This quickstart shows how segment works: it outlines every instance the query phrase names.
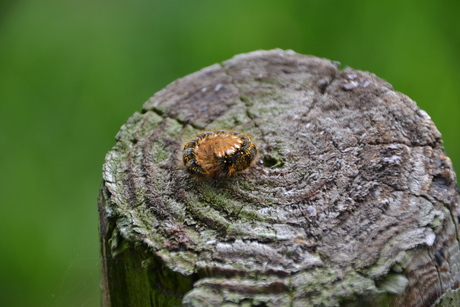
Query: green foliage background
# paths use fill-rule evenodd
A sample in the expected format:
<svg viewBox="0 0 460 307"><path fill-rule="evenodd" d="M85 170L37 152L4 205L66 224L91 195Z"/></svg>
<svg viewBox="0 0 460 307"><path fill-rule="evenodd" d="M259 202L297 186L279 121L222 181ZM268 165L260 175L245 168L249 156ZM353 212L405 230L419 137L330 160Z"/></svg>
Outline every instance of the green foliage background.
<svg viewBox="0 0 460 307"><path fill-rule="evenodd" d="M122 124L153 94L175 79L240 53L261 49L283 48L340 61L343 65L373 72L391 83L395 89L408 95L430 114L443 136L445 147L455 166L460 169L460 77L460 50L460 1L389 0L383 1L298 0L294 1L244 0L222 1L179 0L167 1L145 0L126 1L78 0L9 0L0 2L0 195L1 212L0 233L0 306L99 306L99 257L97 211L97 197L104 155L114 144L114 137Z"/></svg>

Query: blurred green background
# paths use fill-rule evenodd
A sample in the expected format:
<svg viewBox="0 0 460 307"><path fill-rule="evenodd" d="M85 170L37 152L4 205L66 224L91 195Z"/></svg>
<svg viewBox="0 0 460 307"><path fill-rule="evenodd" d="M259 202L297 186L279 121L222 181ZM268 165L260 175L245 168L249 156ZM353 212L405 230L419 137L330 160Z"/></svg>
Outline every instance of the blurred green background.
<svg viewBox="0 0 460 307"><path fill-rule="evenodd" d="M114 144L114 137L122 124L153 94L175 79L240 53L261 49L283 48L340 61L343 65L372 72L390 82L395 89L408 95L430 114L443 136L445 147L455 166L460 170L460 84L459 80L460 60L460 1L363 1L302 0L294 1L244 0L222 1L181 1L21 0L0 1L0 197L1 211L0 234L0 306L99 306L99 260L97 198L104 155Z"/></svg>

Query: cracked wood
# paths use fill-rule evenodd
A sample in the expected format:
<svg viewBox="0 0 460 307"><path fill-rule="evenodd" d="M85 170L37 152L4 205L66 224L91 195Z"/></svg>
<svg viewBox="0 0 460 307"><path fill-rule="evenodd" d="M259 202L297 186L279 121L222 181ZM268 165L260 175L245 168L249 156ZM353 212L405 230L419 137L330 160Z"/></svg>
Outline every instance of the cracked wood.
<svg viewBox="0 0 460 307"><path fill-rule="evenodd" d="M119 131L115 147L107 154L99 203L104 297L105 306L185 305L190 306L208 306L228 303L273 306L339 306L350 302L397 306L430 306L445 292L459 287L459 196L452 164L442 148L441 136L428 115L406 96L393 90L390 84L370 73L347 68L339 71L337 63L280 49L239 55L221 64L216 64L173 82L146 102L141 113L135 113ZM256 142L259 153L256 165L234 178L200 183L187 175L181 161L182 147L197 132L221 129L237 130L249 135Z"/></svg>

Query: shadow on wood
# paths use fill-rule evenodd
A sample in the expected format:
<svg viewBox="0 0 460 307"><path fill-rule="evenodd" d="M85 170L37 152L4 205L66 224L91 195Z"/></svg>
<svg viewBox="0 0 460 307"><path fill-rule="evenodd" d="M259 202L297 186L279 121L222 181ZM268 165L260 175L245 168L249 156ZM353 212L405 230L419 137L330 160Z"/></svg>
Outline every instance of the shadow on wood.
<svg viewBox="0 0 460 307"><path fill-rule="evenodd" d="M406 96L393 90L391 85L372 74L348 68L339 71L337 63L280 49L239 55L228 61L208 67L174 82L146 102L141 113L135 113L119 131L115 147L107 154L99 202L104 306L216 306L225 304L250 306L431 306L446 290L459 288L459 198L455 174L441 144L441 136L428 115ZM238 176L225 180L197 181L187 175L181 161L183 145L199 131L229 129L244 132L255 140L259 153L255 165Z"/></svg>

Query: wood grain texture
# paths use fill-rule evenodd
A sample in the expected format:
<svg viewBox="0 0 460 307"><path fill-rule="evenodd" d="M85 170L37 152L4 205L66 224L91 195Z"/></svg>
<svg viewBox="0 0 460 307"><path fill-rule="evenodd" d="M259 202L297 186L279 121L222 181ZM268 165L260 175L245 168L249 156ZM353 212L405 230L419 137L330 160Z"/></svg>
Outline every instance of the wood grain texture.
<svg viewBox="0 0 460 307"><path fill-rule="evenodd" d="M146 102L141 113L135 113L119 131L115 147L107 154L99 203L104 297L104 306L165 306L170 305L201 306L234 305L259 306L431 306L446 290L459 288L459 198L455 174L441 144L441 136L428 115L406 96L393 90L391 85L372 74L348 68L339 71L337 63L280 49L239 55L221 64L216 64L173 82ZM250 135L257 144L259 152L256 164L239 176L226 180L195 181L186 174L181 159L183 145L199 131L221 129L237 130Z"/></svg>

